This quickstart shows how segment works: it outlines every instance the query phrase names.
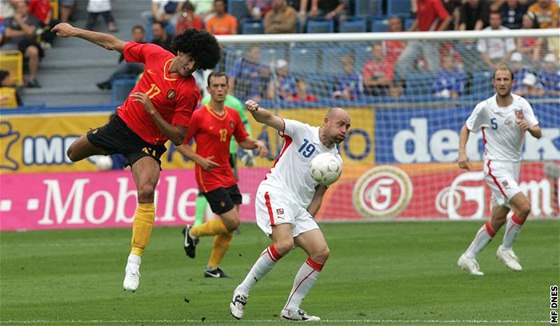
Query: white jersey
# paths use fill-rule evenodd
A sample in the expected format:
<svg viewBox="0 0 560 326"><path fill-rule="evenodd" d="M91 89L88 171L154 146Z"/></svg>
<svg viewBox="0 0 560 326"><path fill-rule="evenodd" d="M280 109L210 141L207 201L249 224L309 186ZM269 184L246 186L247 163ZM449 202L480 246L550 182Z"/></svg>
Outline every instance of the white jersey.
<svg viewBox="0 0 560 326"><path fill-rule="evenodd" d="M260 185L271 187L280 190L288 196L295 202L302 207L307 208L310 204L315 192L315 188L318 184L311 176L310 170L311 160L317 155L321 153L329 152L335 155L341 160L335 145L331 150L323 145L319 137L319 127L314 127L294 120L284 119L285 125L285 130L280 133L285 140L282 150L274 165Z"/></svg>
<svg viewBox="0 0 560 326"><path fill-rule="evenodd" d="M467 120L466 125L469 130L475 132L482 130L485 147L485 160L494 160L516 162L521 161L521 151L524 143L525 133L517 124L517 120L525 120L532 127L538 125L539 123L534 114L532 107L523 97L511 93L513 99L512 103L507 107L499 107L497 103L495 95L477 104L473 111Z"/></svg>

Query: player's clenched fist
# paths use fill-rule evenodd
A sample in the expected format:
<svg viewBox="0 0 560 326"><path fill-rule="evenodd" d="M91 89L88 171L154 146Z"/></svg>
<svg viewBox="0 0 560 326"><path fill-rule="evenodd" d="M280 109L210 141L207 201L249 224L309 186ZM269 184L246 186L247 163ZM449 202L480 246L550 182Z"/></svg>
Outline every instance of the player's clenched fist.
<svg viewBox="0 0 560 326"><path fill-rule="evenodd" d="M245 103L246 109L251 112L255 112L258 111L259 105L256 101L252 100L247 100Z"/></svg>

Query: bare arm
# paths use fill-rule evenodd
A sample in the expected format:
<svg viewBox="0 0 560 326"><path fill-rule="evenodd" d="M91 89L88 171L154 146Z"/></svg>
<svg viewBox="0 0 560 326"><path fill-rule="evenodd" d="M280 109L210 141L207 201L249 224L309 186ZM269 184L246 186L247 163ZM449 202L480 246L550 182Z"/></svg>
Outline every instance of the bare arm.
<svg viewBox="0 0 560 326"><path fill-rule="evenodd" d="M146 113L148 113L160 130L165 135L172 141L174 145L179 146L184 142L187 132L188 128L183 126L173 125L167 122L155 108L148 96L144 93L140 92L136 92L129 95L132 97L134 102L138 102L142 104Z"/></svg>
<svg viewBox="0 0 560 326"><path fill-rule="evenodd" d="M199 155L187 144L183 144L176 147L177 151L186 157L193 161L205 170L211 170L212 168L219 167L219 164L211 160L215 157L212 156L205 158Z"/></svg>
<svg viewBox="0 0 560 326"><path fill-rule="evenodd" d="M323 197L327 189L327 187L322 185L316 186L316 190L313 198L307 210L313 217L315 217L319 210L321 206Z"/></svg>
<svg viewBox="0 0 560 326"><path fill-rule="evenodd" d="M268 150L263 142L259 140L255 140L249 137L244 140L245 141L239 142L240 147L251 150L256 149L259 156L264 157L268 156Z"/></svg>
<svg viewBox="0 0 560 326"><path fill-rule="evenodd" d="M271 112L265 109L259 107L258 103L252 100L245 101L246 108L258 122L265 124L275 129L280 131L284 131L284 127L285 127L283 119L275 115Z"/></svg>
<svg viewBox="0 0 560 326"><path fill-rule="evenodd" d="M539 125L538 125L531 127L529 125L526 121L522 120L518 120L520 121L517 121L518 126L522 129L529 132L532 136L538 139L542 137L542 131Z"/></svg>
<svg viewBox="0 0 560 326"><path fill-rule="evenodd" d="M113 50L122 53L123 50L126 43L125 41L121 40L110 34L103 33L90 31L75 27L67 23L61 23L54 26L51 31L56 33L58 37L64 38L73 37L78 37L104 48L108 50Z"/></svg>
<svg viewBox="0 0 560 326"><path fill-rule="evenodd" d="M458 164L460 168L468 170L471 170L471 165L469 160L466 154L466 144L467 144L470 133L470 132L466 125L463 125L463 126L460 132L459 147L459 153Z"/></svg>

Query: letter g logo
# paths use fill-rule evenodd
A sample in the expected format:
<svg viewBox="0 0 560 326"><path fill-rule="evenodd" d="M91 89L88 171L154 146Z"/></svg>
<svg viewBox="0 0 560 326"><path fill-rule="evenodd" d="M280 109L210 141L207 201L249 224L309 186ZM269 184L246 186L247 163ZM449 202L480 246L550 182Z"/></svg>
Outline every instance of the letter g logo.
<svg viewBox="0 0 560 326"><path fill-rule="evenodd" d="M356 210L365 218L388 218L397 217L408 205L413 193L413 188L411 180L405 172L393 166L379 166L368 171L359 178L353 189L353 203Z"/></svg>

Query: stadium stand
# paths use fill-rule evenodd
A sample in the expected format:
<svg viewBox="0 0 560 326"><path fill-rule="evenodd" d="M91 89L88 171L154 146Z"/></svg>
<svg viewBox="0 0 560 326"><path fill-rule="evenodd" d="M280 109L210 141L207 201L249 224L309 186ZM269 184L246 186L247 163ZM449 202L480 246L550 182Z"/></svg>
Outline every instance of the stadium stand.
<svg viewBox="0 0 560 326"><path fill-rule="evenodd" d="M241 33L244 34L263 34L264 32L264 28L263 24L261 20L256 20L246 19L242 21L241 28Z"/></svg>
<svg viewBox="0 0 560 326"><path fill-rule="evenodd" d="M381 16L383 13L382 9L383 1L379 0L355 0L354 9L354 16L359 17L363 17L368 18Z"/></svg>
<svg viewBox="0 0 560 326"><path fill-rule="evenodd" d="M23 67L24 63L23 56L21 52L17 50L2 50L0 53L0 70L5 70L9 71L12 79L17 85L22 85L24 80L23 77Z"/></svg>
<svg viewBox="0 0 560 326"><path fill-rule="evenodd" d="M334 31L334 21L332 20L320 20L316 19L318 20L309 20L307 23L306 32L309 33L333 33Z"/></svg>
<svg viewBox="0 0 560 326"><path fill-rule="evenodd" d="M339 30L340 33L360 33L367 32L367 21L365 17L354 17L353 19L349 19L340 23Z"/></svg>

